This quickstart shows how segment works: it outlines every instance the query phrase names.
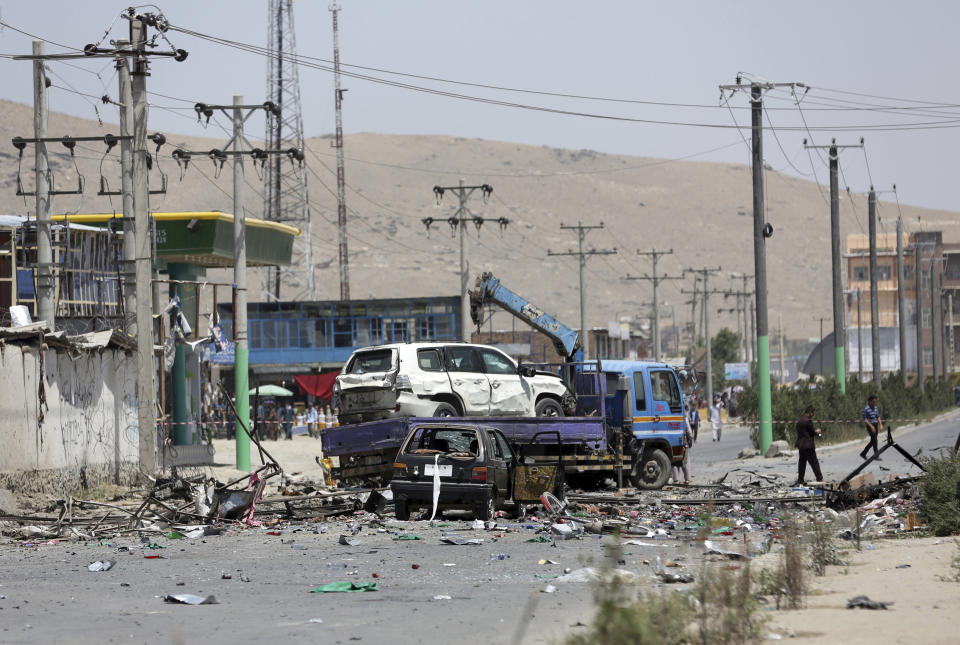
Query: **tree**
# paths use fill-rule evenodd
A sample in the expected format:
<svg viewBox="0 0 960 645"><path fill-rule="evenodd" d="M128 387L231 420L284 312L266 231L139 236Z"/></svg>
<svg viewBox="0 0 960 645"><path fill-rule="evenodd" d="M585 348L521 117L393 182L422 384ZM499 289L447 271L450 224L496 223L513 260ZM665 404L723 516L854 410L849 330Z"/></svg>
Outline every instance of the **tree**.
<svg viewBox="0 0 960 645"><path fill-rule="evenodd" d="M711 355L714 390L720 390L726 386L724 367L725 363L737 362L740 343L740 335L727 328L722 328L711 340Z"/></svg>

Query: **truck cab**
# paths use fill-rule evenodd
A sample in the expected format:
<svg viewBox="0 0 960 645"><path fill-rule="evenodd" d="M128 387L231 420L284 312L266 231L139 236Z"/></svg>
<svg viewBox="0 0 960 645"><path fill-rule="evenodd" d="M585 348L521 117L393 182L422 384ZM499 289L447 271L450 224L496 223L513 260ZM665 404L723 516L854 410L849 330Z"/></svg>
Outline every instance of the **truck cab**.
<svg viewBox="0 0 960 645"><path fill-rule="evenodd" d="M669 478L671 465L683 461L686 418L685 402L676 368L666 363L631 360L599 361L599 368L605 378L597 380L603 385L603 413L606 418L610 445L616 447L618 440L622 445L621 450L633 458L629 477L637 488L654 489L662 487ZM584 363L580 370L586 375L597 370L598 361Z"/></svg>

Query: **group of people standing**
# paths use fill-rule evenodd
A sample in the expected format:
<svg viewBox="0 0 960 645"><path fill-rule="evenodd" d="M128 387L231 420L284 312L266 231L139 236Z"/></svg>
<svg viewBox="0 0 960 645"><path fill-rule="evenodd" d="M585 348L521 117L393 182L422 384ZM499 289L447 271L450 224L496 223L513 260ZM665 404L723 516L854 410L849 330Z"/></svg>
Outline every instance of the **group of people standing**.
<svg viewBox="0 0 960 645"><path fill-rule="evenodd" d="M304 410L294 408L291 402L287 401L285 405L275 405L271 403L262 403L258 406L256 419L261 437L278 440L282 432L285 440L292 440L294 424L299 426L306 425L309 437L319 438L319 429L336 425L336 418L328 406L324 412L315 405L311 405Z"/></svg>

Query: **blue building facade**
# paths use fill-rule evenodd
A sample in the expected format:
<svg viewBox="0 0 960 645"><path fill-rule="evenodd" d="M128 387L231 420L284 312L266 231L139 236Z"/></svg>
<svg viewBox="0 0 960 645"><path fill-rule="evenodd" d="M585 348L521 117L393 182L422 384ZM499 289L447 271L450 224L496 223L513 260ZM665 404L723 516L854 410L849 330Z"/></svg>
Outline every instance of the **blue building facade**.
<svg viewBox="0 0 960 645"><path fill-rule="evenodd" d="M252 367L283 367L287 366L340 367L355 349L376 344L415 341L453 341L459 339L460 301L458 296L378 299L345 301L248 303L249 362ZM232 303L218 304L218 311L226 338L233 340L233 320ZM212 363L233 364L232 341L227 352L211 352L210 359Z"/></svg>

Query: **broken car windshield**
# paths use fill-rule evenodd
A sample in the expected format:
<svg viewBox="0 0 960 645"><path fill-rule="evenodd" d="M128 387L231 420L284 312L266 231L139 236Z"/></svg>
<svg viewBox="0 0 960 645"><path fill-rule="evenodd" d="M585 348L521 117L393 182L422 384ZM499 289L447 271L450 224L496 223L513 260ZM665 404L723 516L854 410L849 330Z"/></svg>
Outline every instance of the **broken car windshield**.
<svg viewBox="0 0 960 645"><path fill-rule="evenodd" d="M479 443L477 434L474 430L452 429L422 428L416 431L407 444L406 452L411 453L419 451L425 451L445 453L467 452L478 454Z"/></svg>
<svg viewBox="0 0 960 645"><path fill-rule="evenodd" d="M388 349L384 350L376 350L357 353L351 361L344 373L352 374L361 374L373 372L385 372L390 371L393 367L393 350Z"/></svg>

